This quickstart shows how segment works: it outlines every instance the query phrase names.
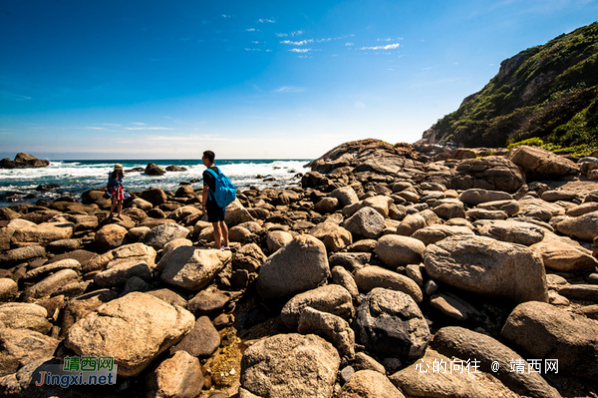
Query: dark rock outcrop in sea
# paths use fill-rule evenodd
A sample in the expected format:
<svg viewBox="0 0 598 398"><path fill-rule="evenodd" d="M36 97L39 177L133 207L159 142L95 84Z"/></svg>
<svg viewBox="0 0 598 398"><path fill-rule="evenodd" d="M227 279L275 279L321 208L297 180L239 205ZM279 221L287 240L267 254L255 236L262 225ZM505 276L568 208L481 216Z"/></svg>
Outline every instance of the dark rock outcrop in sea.
<svg viewBox="0 0 598 398"><path fill-rule="evenodd" d="M200 209L201 191L186 185L171 193L155 188L133 193L120 218L108 218L110 203L99 190L82 194L83 203L63 200L0 209L0 395L10 397L66 396L109 397L382 397L529 397L592 396L598 390L598 258L598 184L586 178L584 160L542 155L525 147L510 151L477 148L467 152L424 145L394 145L368 138L343 144L310 163L312 170L302 177L301 186L241 190L225 214L232 252L215 250L213 229ZM78 387L36 386L29 381L40 371L73 355L112 355L119 367L116 386ZM546 366L558 360L558 372Z"/></svg>
<svg viewBox="0 0 598 398"><path fill-rule="evenodd" d="M21 168L40 168L49 166L50 162L46 160L39 159L32 155L21 152L15 156L14 160L7 158L0 160L0 168L10 169Z"/></svg>

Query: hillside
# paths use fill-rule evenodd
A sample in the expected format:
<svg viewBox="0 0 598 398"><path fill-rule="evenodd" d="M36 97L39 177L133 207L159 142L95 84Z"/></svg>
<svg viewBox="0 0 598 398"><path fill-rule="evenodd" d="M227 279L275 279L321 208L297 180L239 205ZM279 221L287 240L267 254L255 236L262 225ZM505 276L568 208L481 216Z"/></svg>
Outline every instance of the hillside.
<svg viewBox="0 0 598 398"><path fill-rule="evenodd" d="M598 22L560 36L541 46L530 48L503 62L497 75L479 92L464 99L458 110L442 118L422 136L430 143L451 143L466 147L487 146L500 147L519 141L538 137L552 150L587 154L598 147Z"/></svg>

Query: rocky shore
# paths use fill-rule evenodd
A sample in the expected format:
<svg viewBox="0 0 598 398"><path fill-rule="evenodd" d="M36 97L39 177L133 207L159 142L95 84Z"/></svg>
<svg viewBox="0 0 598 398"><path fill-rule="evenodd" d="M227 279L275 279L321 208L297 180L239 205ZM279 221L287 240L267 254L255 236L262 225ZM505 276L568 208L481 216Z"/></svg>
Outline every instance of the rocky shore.
<svg viewBox="0 0 598 398"><path fill-rule="evenodd" d="M187 185L172 193L155 188L136 193L125 204L122 219L107 217L110 204L101 191L86 191L80 203L68 198L0 209L0 397L237 397L241 398L316 397L597 397L598 389L598 185L594 180L598 158L568 158L526 145L509 151L479 148L450 150L422 143L415 147L369 139L342 144L310 163L312 171L302 176L300 186L244 190L226 211L232 251L214 250L213 230L200 211L200 192ZM112 356L119 369L116 385L85 387L36 386L39 372L71 356Z"/></svg>
<svg viewBox="0 0 598 398"><path fill-rule="evenodd" d="M10 169L21 168L39 168L46 167L51 163L47 160L43 160L36 157L32 155L26 153L20 152L15 156L14 160L7 158L0 160L0 168Z"/></svg>

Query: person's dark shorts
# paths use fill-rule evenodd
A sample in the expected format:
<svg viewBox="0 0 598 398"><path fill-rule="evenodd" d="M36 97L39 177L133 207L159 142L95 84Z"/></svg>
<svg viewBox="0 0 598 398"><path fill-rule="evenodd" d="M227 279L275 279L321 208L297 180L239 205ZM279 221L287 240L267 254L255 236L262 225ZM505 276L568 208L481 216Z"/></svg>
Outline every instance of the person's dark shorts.
<svg viewBox="0 0 598 398"><path fill-rule="evenodd" d="M224 221L225 217L225 208L222 208L218 206L215 202L209 201L208 201L206 205L206 208L208 216L208 222L215 223L213 222Z"/></svg>

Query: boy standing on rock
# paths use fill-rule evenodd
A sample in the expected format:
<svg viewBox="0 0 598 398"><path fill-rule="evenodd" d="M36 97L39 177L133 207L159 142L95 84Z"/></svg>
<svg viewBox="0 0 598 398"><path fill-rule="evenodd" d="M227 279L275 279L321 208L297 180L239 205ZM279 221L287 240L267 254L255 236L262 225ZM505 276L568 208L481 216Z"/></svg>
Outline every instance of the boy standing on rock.
<svg viewBox="0 0 598 398"><path fill-rule="evenodd" d="M225 217L225 207L220 207L217 202L215 197L217 177L221 175L220 170L214 164L215 155L213 151L207 151L203 152L202 161L206 169L203 173L203 179L204 183L202 199L203 213L208 215L208 221L213 224L215 244L217 249L226 250L230 250L228 236L228 229L224 221ZM224 247L221 247L221 240L224 239Z"/></svg>

